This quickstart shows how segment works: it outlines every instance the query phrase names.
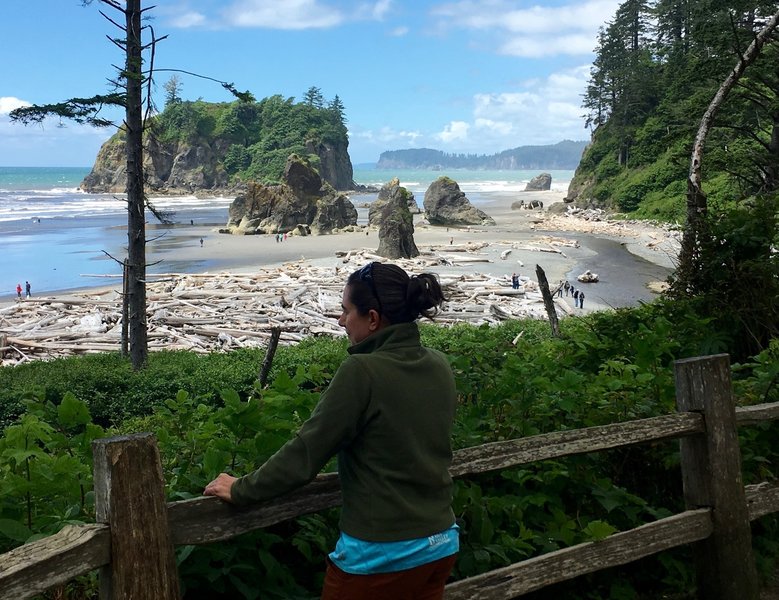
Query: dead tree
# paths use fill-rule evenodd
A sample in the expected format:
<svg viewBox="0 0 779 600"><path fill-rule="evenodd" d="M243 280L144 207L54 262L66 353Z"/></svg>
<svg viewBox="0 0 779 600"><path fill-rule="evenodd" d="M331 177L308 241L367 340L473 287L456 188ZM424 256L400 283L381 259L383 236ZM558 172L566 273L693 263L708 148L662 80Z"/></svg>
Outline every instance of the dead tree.
<svg viewBox="0 0 779 600"><path fill-rule="evenodd" d="M549 320L553 337L560 337L559 322L554 303L554 301L544 270L538 265L536 265L536 272L539 284L539 288L542 294L544 304Z"/></svg>
<svg viewBox="0 0 779 600"><path fill-rule="evenodd" d="M768 21L749 46L718 90L701 120L693 146L688 182L686 213L687 219L680 250L678 267L676 271L679 290L684 293L696 293L699 287L698 276L700 265L701 242L705 239L708 208L706 195L702 189L702 165L704 144L718 111L747 68L758 58L765 44L771 42L770 38L779 23L779 12L777 12Z"/></svg>
<svg viewBox="0 0 779 600"><path fill-rule="evenodd" d="M128 236L127 288L129 343L130 360L136 370L142 367L146 361L148 352L148 334L146 316L146 244L143 169L143 140L142 89L144 79L142 67L141 14L141 0L127 0L124 10L111 0L107 3L124 12L126 21L125 32L126 61L123 76L126 83L127 100L125 121L127 140L126 150L127 168Z"/></svg>

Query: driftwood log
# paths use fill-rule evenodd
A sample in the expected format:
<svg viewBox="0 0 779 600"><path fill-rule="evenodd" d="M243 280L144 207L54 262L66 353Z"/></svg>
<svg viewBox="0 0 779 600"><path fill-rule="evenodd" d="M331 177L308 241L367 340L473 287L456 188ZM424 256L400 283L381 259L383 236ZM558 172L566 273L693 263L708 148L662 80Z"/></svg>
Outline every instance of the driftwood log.
<svg viewBox="0 0 779 600"><path fill-rule="evenodd" d="M343 263L336 267L319 267L300 261L273 268L262 268L252 273L159 274L147 279L147 314L149 350L184 349L201 353L245 347L267 347L276 328L280 331L279 344L294 344L312 335L345 336L338 323L343 285L349 273L369 260L380 260L368 251L344 254ZM122 314L121 281L114 289L89 290L65 295L41 296L15 302L0 309L0 364L5 365L78 354L121 350ZM523 281L519 290L512 289L510 278L480 274L458 273L456 263L487 260L478 255L455 257L447 245L445 255L431 252L415 259L394 261L409 272L419 273L446 262L454 265L440 280L448 300L434 322L446 326L457 323L490 324L513 318L545 319L546 314L542 298L535 281ZM482 246L473 244L467 250L477 252Z"/></svg>

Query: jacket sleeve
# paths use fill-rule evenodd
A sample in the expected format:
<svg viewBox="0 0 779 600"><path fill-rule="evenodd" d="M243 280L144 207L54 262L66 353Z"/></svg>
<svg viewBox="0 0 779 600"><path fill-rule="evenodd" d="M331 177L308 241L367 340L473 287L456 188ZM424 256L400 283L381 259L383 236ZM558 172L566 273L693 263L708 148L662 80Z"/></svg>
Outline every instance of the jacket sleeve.
<svg viewBox="0 0 779 600"><path fill-rule="evenodd" d="M365 422L365 414L370 398L370 381L359 360L350 356L340 366L327 389L323 393L310 417L301 427L298 433L254 472L238 479L232 485L231 492L233 504L242 505L269 500L300 487L314 479L330 458L354 439Z"/></svg>

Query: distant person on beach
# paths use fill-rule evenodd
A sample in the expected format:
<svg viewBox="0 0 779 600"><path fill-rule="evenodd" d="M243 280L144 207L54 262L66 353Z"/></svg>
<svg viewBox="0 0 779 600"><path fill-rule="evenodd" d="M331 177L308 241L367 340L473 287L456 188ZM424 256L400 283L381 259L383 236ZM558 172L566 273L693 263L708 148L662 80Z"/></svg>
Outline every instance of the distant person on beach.
<svg viewBox="0 0 779 600"><path fill-rule="evenodd" d="M565 287L561 284L558 288L557 292L557 296L559 297L563 297L563 287Z"/></svg>
<svg viewBox="0 0 779 600"><path fill-rule="evenodd" d="M194 221L192 218L190 221L191 226L192 225L194 225Z"/></svg>
<svg viewBox="0 0 779 600"><path fill-rule="evenodd" d="M570 283L566 280L563 286L565 292L565 296L567 297L572 286L571 287Z"/></svg>
<svg viewBox="0 0 779 600"><path fill-rule="evenodd" d="M31 284L28 282L30 281L26 281L25 289L26 293L26 298L30 298L31 296Z"/></svg>
<svg viewBox="0 0 779 600"><path fill-rule="evenodd" d="M580 309L583 309L583 305L584 299L585 297L584 292L579 292L578 300Z"/></svg>
<svg viewBox="0 0 779 600"><path fill-rule="evenodd" d="M22 289L21 284L19 283L17 283L16 290L18 298L21 299Z"/></svg>
<svg viewBox="0 0 779 600"><path fill-rule="evenodd" d="M513 273L511 278L512 284L512 289L519 289L519 278L517 274L518 273Z"/></svg>
<svg viewBox="0 0 779 600"><path fill-rule="evenodd" d="M452 457L451 439L457 396L453 373L444 354L421 345L417 319L422 316L432 319L446 299L436 276L428 273L412 276L396 265L372 261L349 276L343 291L339 325L345 328L350 344L348 353L309 418L289 441L257 470L239 479L223 472L206 486L203 494L241 505L264 502L307 484L336 454L343 500L339 525L341 534L328 558L321 599L326 600L418 598L440 600L459 549L459 536L452 505L453 484L449 473Z"/></svg>
<svg viewBox="0 0 779 600"><path fill-rule="evenodd" d="M204 243L204 239L201 237L199 241L200 241L200 246L203 247Z"/></svg>
<svg viewBox="0 0 779 600"><path fill-rule="evenodd" d="M577 290L573 292L574 304L575 307L579 307L579 300L580 292Z"/></svg>

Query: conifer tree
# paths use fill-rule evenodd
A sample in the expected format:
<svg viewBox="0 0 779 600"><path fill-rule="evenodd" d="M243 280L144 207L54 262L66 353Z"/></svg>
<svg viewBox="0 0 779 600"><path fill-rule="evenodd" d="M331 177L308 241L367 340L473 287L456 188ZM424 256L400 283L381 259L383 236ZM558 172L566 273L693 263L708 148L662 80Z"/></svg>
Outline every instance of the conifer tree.
<svg viewBox="0 0 779 600"><path fill-rule="evenodd" d="M126 137L126 158L128 229L128 256L124 262L125 322L128 331L130 359L135 370L143 368L148 355L148 338L146 316L146 254L145 209L149 209L159 218L163 217L147 200L144 190L143 155L143 140L144 128L151 114L153 106L152 99L147 95L144 102L143 90L150 82L155 67L152 63L144 70L143 52L152 48L167 36L156 38L152 27L142 24L143 9L141 0L96 0L99 4L107 6L119 12L123 18L116 21L101 11L104 17L123 32L123 37L109 39L124 52L124 66L114 83L114 91L108 94L82 98L75 98L53 105L35 105L18 109L11 113L11 119L24 123L41 122L50 114L101 127L116 125L113 121L100 115L101 111L106 105L124 108L125 114L122 126ZM232 84L218 82L240 99L254 100L249 92L238 92ZM151 33L151 42L145 46L141 38L144 32ZM82 7L92 4L95 0L82 0Z"/></svg>

